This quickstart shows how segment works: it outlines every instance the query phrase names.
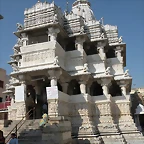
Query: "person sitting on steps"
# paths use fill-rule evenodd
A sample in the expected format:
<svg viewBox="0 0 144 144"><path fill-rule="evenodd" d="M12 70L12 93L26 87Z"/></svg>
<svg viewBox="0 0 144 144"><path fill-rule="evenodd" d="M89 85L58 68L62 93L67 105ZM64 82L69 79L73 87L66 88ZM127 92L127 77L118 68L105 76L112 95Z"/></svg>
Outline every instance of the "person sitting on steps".
<svg viewBox="0 0 144 144"><path fill-rule="evenodd" d="M15 133L12 133L11 135L11 139L9 143L10 144L18 144L18 140Z"/></svg>

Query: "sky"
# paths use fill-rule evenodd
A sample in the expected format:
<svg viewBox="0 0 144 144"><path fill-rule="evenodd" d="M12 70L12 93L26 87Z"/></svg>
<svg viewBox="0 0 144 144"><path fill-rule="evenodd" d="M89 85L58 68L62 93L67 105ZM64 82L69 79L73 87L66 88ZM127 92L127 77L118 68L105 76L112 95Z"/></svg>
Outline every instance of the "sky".
<svg viewBox="0 0 144 144"><path fill-rule="evenodd" d="M123 40L127 45L127 60L127 64L126 69L129 69L129 73L133 78L133 87L144 87L144 0L89 0L90 3L93 11L97 20L98 20L102 17L104 17L104 24L106 24L117 25L119 30L119 36L123 36ZM0 67L6 69L8 75L12 71L11 67L6 63L11 60L9 56L13 54L13 50L12 49L15 44L16 44L17 40L16 36L12 33L17 30L16 29L16 23L22 23L23 25L24 17L24 12L25 8L30 8L38 1L36 0L0 0L0 12L4 17L4 19L0 21ZM55 3L62 8L63 12L66 7L66 0L55 0ZM69 10L71 10L71 6L74 1L75 0L68 0L69 1ZM47 0L48 2L52 2L52 0ZM43 2L46 0L40 0Z"/></svg>

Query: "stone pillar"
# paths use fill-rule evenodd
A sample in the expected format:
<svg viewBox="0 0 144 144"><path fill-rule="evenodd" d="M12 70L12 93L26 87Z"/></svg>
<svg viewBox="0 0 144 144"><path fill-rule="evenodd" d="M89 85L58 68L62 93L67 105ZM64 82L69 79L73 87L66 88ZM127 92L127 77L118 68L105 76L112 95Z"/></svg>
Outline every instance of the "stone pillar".
<svg viewBox="0 0 144 144"><path fill-rule="evenodd" d="M80 88L81 94L86 94L86 81L80 81L79 84L80 84Z"/></svg>
<svg viewBox="0 0 144 144"><path fill-rule="evenodd" d="M128 81L120 80L122 81L117 82L121 89L122 95L122 96L126 97L127 95L126 91L128 83Z"/></svg>
<svg viewBox="0 0 144 144"><path fill-rule="evenodd" d="M66 75L61 75L60 80L63 92L67 94L68 90L69 82L70 80L68 76Z"/></svg>
<svg viewBox="0 0 144 144"><path fill-rule="evenodd" d="M36 95L35 102L36 104L39 96L40 96L41 92L40 88L37 83L34 88L35 90Z"/></svg>
<svg viewBox="0 0 144 144"><path fill-rule="evenodd" d="M87 93L90 95L91 92L90 89L93 82L92 78L91 80L90 78L87 84Z"/></svg>
<svg viewBox="0 0 144 144"><path fill-rule="evenodd" d="M103 42L98 42L97 47L98 52L99 52L100 56L104 62L105 58L106 60L106 54L105 56L104 48L106 44Z"/></svg>
<svg viewBox="0 0 144 144"><path fill-rule="evenodd" d="M61 83L63 92L66 93L67 93L68 89L68 85L69 85L66 81L65 83Z"/></svg>
<svg viewBox="0 0 144 144"><path fill-rule="evenodd" d="M57 27L57 29L55 29L52 27L50 28L48 28L48 41L52 41L56 41L57 37L57 36L60 31ZM49 39L50 36L50 40Z"/></svg>
<svg viewBox="0 0 144 144"><path fill-rule="evenodd" d="M61 77L59 76L63 73L62 72L60 69L56 70L52 69L54 70L48 70L49 78L52 80L50 81L51 87L53 86L57 86L57 80Z"/></svg>
<svg viewBox="0 0 144 144"><path fill-rule="evenodd" d="M86 94L87 92L87 83L90 77L89 75L85 75L78 77L80 78L80 82L79 80L81 94Z"/></svg>
<svg viewBox="0 0 144 144"><path fill-rule="evenodd" d="M26 33L23 33L21 34L22 38L22 45L25 46L27 45L28 39L28 35L27 37Z"/></svg>
<svg viewBox="0 0 144 144"><path fill-rule="evenodd" d="M25 77L24 75L19 75L19 79L21 84L21 88L20 89L23 89L24 91L22 100L17 100L17 95L15 95L15 103L17 108L16 115L16 120L20 120L26 115L27 109L26 105L27 93L27 87ZM19 86L18 88L19 90Z"/></svg>
<svg viewBox="0 0 144 144"><path fill-rule="evenodd" d="M115 52L116 55L118 59L121 63L123 63L123 59L121 53L123 49L122 47L118 46L117 45Z"/></svg>
<svg viewBox="0 0 144 144"><path fill-rule="evenodd" d="M103 91L103 95L107 97L108 99L109 97L109 88L111 83L111 79L109 78L103 78L100 80L98 80L98 83L101 84Z"/></svg>
<svg viewBox="0 0 144 144"><path fill-rule="evenodd" d="M76 49L80 51L84 50L83 49L83 44L85 41L85 39L80 37L77 37L75 43Z"/></svg>

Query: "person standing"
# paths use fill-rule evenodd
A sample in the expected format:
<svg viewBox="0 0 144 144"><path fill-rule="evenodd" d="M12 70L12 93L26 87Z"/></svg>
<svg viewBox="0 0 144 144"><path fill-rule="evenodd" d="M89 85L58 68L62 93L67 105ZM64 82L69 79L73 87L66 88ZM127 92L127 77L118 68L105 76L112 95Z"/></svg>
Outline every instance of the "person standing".
<svg viewBox="0 0 144 144"><path fill-rule="evenodd" d="M18 140L15 133L12 133L11 135L11 139L9 143L10 144L18 144Z"/></svg>

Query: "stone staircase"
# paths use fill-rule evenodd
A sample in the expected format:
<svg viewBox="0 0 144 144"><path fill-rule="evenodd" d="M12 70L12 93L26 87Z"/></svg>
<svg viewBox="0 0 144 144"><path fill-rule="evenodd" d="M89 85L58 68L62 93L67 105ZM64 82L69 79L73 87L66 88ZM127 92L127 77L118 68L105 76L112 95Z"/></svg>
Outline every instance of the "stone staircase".
<svg viewBox="0 0 144 144"><path fill-rule="evenodd" d="M18 124L18 127L21 126L17 133L19 144L54 144L71 144L71 133L68 132L68 133L69 135L66 134L68 130L69 132L70 130L70 126L69 128L70 122L61 122L57 124L47 124L46 128L41 129L39 126L39 123L40 119L36 119L38 120L30 120L22 121L19 125L19 121L12 121L11 124L8 125L2 129L5 137L11 132L11 133L15 133L16 131L12 129ZM6 142L10 139L10 135L6 138ZM67 141L67 137L69 138ZM66 125L67 129L65 127ZM20 125L23 124L22 126ZM65 131L66 130L66 133Z"/></svg>
<svg viewBox="0 0 144 144"><path fill-rule="evenodd" d="M18 126L18 127L21 126L17 133L17 134L19 141L20 144L31 144L46 143L44 142L46 141L42 142L42 132L40 128L39 127L39 122L40 120L38 119L36 120L30 120L22 121ZM20 122L18 121L12 121L11 124L6 127L5 127L2 129L4 133L5 138L11 131L13 132L12 133L15 133L16 132L15 128L13 131L11 130ZM7 141L10 137L10 136L5 140ZM22 126L20 125L23 124Z"/></svg>

